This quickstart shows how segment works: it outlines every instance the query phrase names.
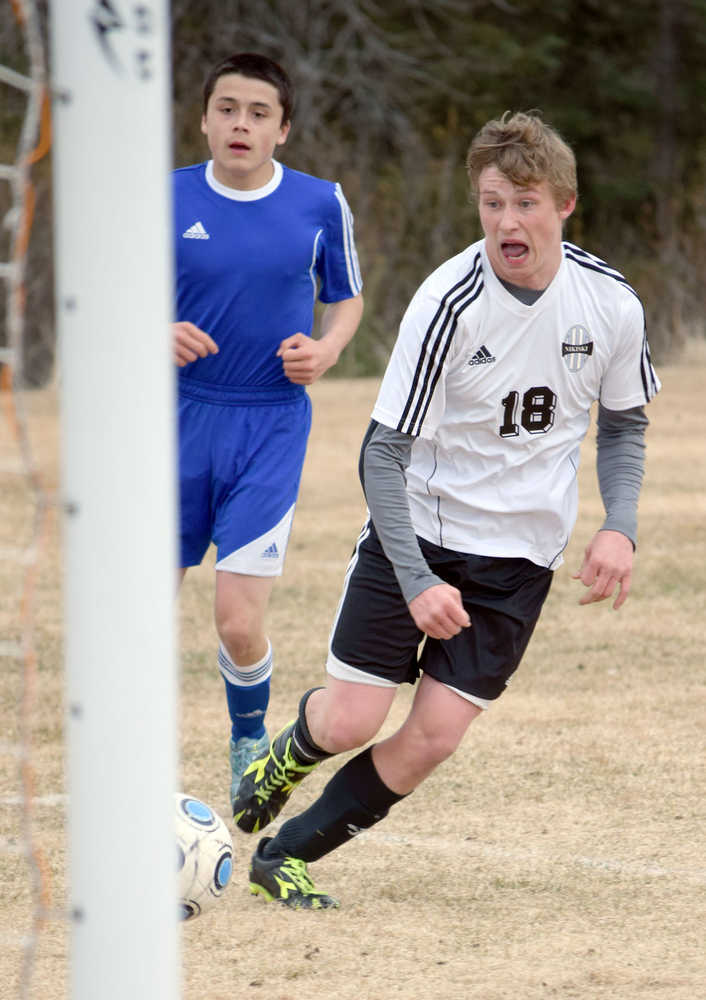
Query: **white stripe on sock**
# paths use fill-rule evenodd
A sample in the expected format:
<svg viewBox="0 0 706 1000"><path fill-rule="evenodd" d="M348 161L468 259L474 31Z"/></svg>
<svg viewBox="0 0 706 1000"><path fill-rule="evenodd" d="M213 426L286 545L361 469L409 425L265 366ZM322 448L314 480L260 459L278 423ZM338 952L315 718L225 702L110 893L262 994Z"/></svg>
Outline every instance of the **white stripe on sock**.
<svg viewBox="0 0 706 1000"><path fill-rule="evenodd" d="M268 639L268 647L265 656L258 662L246 668L235 664L222 644L219 645L218 658L218 664L220 672L226 681L232 685L245 687L254 686L263 682L271 676L273 668L273 658L271 645Z"/></svg>

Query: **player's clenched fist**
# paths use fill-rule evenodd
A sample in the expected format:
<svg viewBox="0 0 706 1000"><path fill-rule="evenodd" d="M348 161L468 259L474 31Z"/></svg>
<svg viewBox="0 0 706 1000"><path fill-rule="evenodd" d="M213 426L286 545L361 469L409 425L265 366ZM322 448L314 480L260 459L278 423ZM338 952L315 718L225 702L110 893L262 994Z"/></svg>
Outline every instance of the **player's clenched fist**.
<svg viewBox="0 0 706 1000"><path fill-rule="evenodd" d="M182 367L198 358L204 358L211 354L217 354L219 349L215 341L204 331L197 327L192 323L183 321L172 324L174 359L178 366Z"/></svg>
<svg viewBox="0 0 706 1000"><path fill-rule="evenodd" d="M426 589L409 602L409 609L417 627L434 639L449 639L471 624L470 617L463 606L460 593L457 589L447 584L439 584Z"/></svg>
<svg viewBox="0 0 706 1000"><path fill-rule="evenodd" d="M333 351L325 338L316 340L300 332L282 341L276 355L282 359L284 373L293 383L303 385L310 385L328 370L338 360L338 354Z"/></svg>

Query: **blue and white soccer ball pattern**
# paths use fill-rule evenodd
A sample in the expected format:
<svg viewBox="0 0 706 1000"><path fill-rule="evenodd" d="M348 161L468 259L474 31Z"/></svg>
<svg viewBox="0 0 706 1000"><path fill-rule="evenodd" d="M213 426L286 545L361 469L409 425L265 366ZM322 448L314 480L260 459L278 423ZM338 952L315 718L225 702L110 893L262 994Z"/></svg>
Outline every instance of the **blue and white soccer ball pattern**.
<svg viewBox="0 0 706 1000"><path fill-rule="evenodd" d="M179 914L182 920L192 919L211 907L224 892L232 873L232 839L224 821L207 805L197 798L181 793L175 793Z"/></svg>

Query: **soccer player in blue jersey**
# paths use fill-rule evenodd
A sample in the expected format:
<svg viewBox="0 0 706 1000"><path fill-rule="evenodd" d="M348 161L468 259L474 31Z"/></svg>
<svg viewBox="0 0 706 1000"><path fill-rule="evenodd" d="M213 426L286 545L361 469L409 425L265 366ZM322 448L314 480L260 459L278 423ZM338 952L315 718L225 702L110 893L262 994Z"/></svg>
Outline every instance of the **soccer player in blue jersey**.
<svg viewBox="0 0 706 1000"><path fill-rule="evenodd" d="M215 619L220 643L217 663L224 679L230 720L231 800L250 761L266 752L269 742L264 723L274 660L264 620L274 581L282 572L311 422L310 400L305 389L334 365L357 329L362 313L361 281L349 207L339 185L289 169L272 157L289 135L293 106L293 88L285 71L268 57L240 52L214 66L204 85L201 127L211 152L211 160L173 172L173 196L177 314L173 332L178 377L181 571L200 563L211 541L216 545ZM319 338L311 338L316 297L324 304Z"/></svg>

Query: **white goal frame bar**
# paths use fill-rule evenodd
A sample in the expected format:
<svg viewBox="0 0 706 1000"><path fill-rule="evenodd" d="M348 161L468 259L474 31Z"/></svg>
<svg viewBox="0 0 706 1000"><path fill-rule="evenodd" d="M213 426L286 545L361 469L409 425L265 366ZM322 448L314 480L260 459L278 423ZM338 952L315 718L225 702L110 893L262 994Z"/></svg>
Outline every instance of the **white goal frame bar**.
<svg viewBox="0 0 706 1000"><path fill-rule="evenodd" d="M172 293L171 252L168 6L166 0L55 0L51 12L54 157L56 297L61 385L65 583L72 1000L173 1000L179 993L178 945L173 794L176 789L176 510L174 374L169 335Z"/></svg>

